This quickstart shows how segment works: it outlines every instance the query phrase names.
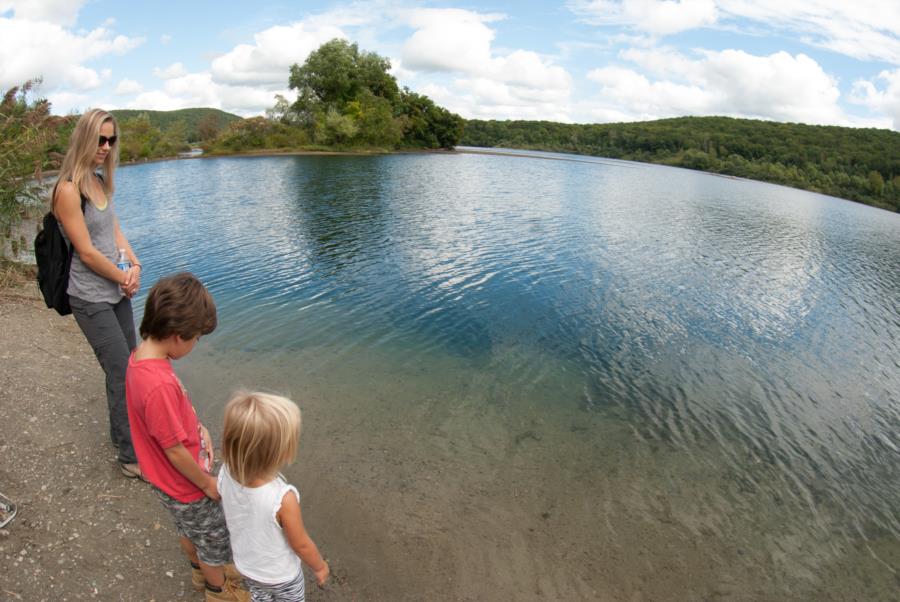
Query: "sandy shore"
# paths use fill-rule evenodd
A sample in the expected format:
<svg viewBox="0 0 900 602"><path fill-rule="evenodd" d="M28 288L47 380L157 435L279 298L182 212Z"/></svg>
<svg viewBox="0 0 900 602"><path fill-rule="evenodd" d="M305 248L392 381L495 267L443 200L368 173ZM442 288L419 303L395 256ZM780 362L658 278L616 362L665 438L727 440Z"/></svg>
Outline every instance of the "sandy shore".
<svg viewBox="0 0 900 602"><path fill-rule="evenodd" d="M18 504L18 516L0 532L0 597L1 601L118 600L202 600L204 596L191 590L189 568L181 554L170 521L146 484L120 476L107 432L108 426L102 373L72 316L63 318L44 307L33 284L20 288L0 290L0 441L0 492ZM343 560L330 556L335 578L325 592L308 585L309 600L346 600L369 599L343 578Z"/></svg>

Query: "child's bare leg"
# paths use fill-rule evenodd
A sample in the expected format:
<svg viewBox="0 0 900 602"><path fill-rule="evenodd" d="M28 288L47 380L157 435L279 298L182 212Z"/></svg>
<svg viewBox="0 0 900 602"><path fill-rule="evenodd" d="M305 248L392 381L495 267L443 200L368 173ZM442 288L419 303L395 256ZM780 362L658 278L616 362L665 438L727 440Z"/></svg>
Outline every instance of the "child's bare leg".
<svg viewBox="0 0 900 602"><path fill-rule="evenodd" d="M208 585L216 588L220 588L224 585L225 581L224 569L223 566L214 566L208 565L202 561L199 561L199 565Z"/></svg>
<svg viewBox="0 0 900 602"><path fill-rule="evenodd" d="M179 542L183 551L188 557L192 564L199 564L199 559L195 547L188 538L181 536Z"/></svg>
<svg viewBox="0 0 900 602"><path fill-rule="evenodd" d="M189 558L192 563L199 565L201 571L207 583L215 588L219 588L223 586L225 579L224 570L222 566L214 566L208 565L200 560L197 554L195 546L186 537L180 537L180 544L183 551Z"/></svg>

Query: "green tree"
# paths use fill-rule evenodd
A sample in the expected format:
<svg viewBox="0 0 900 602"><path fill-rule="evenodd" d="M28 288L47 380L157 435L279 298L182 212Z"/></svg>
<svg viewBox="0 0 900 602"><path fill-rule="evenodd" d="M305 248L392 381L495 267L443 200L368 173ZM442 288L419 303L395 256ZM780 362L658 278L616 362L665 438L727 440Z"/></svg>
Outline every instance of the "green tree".
<svg viewBox="0 0 900 602"><path fill-rule="evenodd" d="M266 110L266 118L273 121L289 124L297 123L296 115L292 109L291 103L282 94L275 94L275 105Z"/></svg>
<svg viewBox="0 0 900 602"><path fill-rule="evenodd" d="M351 116L342 114L333 108L330 108L316 125L316 141L326 145L336 145L340 146L347 145L357 134L359 130L356 124L356 120Z"/></svg>
<svg viewBox="0 0 900 602"><path fill-rule="evenodd" d="M364 144L372 146L387 148L393 148L399 144L403 137L403 120L394 117L394 109L390 101L386 98L377 96L366 90L359 94L359 100L349 104L358 108L355 121L359 129L357 139Z"/></svg>
<svg viewBox="0 0 900 602"><path fill-rule="evenodd" d="M197 135L199 141L204 142L212 140L216 138L220 131L219 121L216 115L209 113L200 119L197 125Z"/></svg>
<svg viewBox="0 0 900 602"><path fill-rule="evenodd" d="M162 137L162 132L151 124L150 117L145 112L134 117L123 120L119 123L121 132L120 161L132 161L154 157L154 151L158 142Z"/></svg>
<svg viewBox="0 0 900 602"><path fill-rule="evenodd" d="M373 94L393 102L398 98L399 92L395 79L389 73L390 61L372 52L360 52L357 44L334 38L311 53L302 66L295 64L290 67L289 87L298 91L298 97L293 106L295 112L305 123L331 108L342 112L347 103L357 99L362 91L367 90Z"/></svg>
<svg viewBox="0 0 900 602"><path fill-rule="evenodd" d="M187 142L187 123L183 120L177 120L169 125L169 126L162 134L153 150L153 156L170 157L175 155L179 152L183 152L189 150L190 146Z"/></svg>
<svg viewBox="0 0 900 602"><path fill-rule="evenodd" d="M885 184L883 177L880 172L872 170L868 175L869 183L871 189L874 194L879 197L883 195Z"/></svg>
<svg viewBox="0 0 900 602"><path fill-rule="evenodd" d="M405 87L401 93L398 110L404 118L404 145L412 147L437 148L451 148L457 144L461 138L465 122L462 118L441 107L437 106L430 98L410 91Z"/></svg>

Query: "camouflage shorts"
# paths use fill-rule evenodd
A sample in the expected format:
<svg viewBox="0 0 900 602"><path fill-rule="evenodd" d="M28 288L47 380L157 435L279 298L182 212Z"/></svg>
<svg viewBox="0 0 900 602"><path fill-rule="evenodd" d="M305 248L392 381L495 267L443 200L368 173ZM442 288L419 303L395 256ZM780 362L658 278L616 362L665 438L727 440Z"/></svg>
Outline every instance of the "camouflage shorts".
<svg viewBox="0 0 900 602"><path fill-rule="evenodd" d="M230 537L221 504L207 497L188 503L178 501L157 488L153 487L162 504L172 516L179 535L186 537L196 548L201 561L210 566L221 566L232 562L232 554L230 546Z"/></svg>

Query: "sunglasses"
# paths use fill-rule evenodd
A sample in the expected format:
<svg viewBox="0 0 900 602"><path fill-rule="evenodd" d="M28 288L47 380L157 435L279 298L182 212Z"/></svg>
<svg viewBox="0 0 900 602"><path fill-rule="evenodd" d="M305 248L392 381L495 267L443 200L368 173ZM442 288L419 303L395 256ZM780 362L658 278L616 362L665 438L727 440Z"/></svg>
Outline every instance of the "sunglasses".
<svg viewBox="0 0 900 602"><path fill-rule="evenodd" d="M114 146L117 140L117 136L115 135L109 137L101 135L100 134L99 139L98 147L102 147L108 143L110 147Z"/></svg>

